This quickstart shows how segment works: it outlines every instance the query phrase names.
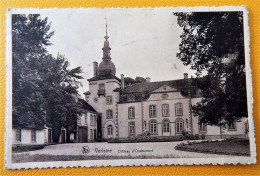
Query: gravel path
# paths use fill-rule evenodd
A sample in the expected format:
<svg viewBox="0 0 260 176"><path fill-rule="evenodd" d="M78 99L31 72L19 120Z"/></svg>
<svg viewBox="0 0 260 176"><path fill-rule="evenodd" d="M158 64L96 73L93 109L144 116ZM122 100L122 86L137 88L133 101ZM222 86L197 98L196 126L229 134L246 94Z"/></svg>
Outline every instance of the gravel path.
<svg viewBox="0 0 260 176"><path fill-rule="evenodd" d="M123 157L130 156L134 157L143 156L150 156L172 158L217 158L215 157L222 158L229 158L240 157L238 156L219 155L213 154L209 154L190 152L175 150L174 147L179 144L184 142L182 140L178 142L156 142L150 143L152 142L142 143L105 143L107 142L99 143L82 143L64 144L50 145L40 150L26 152L18 153L13 153L14 156L25 155L42 155L40 154L48 155L56 155L87 156L85 155L92 156L125 156ZM86 153L82 152L86 150ZM187 142L189 141L184 141Z"/></svg>

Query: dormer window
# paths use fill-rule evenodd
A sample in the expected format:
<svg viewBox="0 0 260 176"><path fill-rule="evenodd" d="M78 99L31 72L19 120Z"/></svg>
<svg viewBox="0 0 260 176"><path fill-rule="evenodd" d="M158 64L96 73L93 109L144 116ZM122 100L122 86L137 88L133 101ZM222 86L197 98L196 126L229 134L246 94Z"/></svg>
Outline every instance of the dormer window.
<svg viewBox="0 0 260 176"><path fill-rule="evenodd" d="M102 83L100 85L99 83L98 96L104 95L102 96L105 96L105 85L106 84Z"/></svg>
<svg viewBox="0 0 260 176"><path fill-rule="evenodd" d="M129 94L128 97L128 101L134 101L135 99L135 95L133 94Z"/></svg>

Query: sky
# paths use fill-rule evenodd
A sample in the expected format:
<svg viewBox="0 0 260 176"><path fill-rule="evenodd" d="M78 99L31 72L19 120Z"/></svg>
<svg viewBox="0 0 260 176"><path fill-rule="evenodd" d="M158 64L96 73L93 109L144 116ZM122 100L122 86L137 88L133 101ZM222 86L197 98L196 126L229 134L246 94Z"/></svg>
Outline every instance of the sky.
<svg viewBox="0 0 260 176"><path fill-rule="evenodd" d="M189 66L185 66L176 56L179 51L179 45L181 41L180 37L182 30L177 23L177 17L172 14L172 10L167 8L155 9L129 9L125 8L121 9L94 9L69 10L71 11L58 10L41 13L41 17L48 17L48 21L51 22L51 30L55 31L54 35L50 40L53 44L46 49L55 56L59 53L66 56L71 64L71 68L82 66L84 80L82 80L83 86L78 89L80 94L88 90L88 83L87 79L93 77L93 62L97 61L99 64L102 60L102 50L106 28L106 18L107 20L107 27L111 51L111 58L116 67L116 76L120 77L121 73L125 76L134 78L137 76L146 77L150 77L152 81L162 81L167 80L182 79L184 73L189 73L189 77L196 72L189 69Z"/></svg>

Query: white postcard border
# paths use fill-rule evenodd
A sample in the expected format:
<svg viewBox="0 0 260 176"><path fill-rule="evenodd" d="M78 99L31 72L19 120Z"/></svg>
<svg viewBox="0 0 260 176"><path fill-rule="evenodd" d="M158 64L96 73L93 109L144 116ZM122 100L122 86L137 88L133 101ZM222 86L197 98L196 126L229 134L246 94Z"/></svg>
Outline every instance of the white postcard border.
<svg viewBox="0 0 260 176"><path fill-rule="evenodd" d="M63 11L67 13L77 12L86 10L97 9L95 8L61 8L63 9L55 8L44 9L34 8L12 8L7 10L6 17L6 87L6 106L5 129L6 127L5 136L5 165L6 169L22 169L45 168L72 167L117 166L144 166L151 165L149 166L170 165L200 165L211 164L215 165L218 164L222 165L227 164L256 164L256 148L254 134L253 108L252 83L252 72L250 66L250 50L249 46L250 42L250 36L248 22L248 12L245 6L228 6L212 7L200 6L198 7L158 7L154 9L160 9L169 8L173 10L173 12L192 12L211 11L209 12L218 11L243 11L244 23L245 60L246 66L246 76L247 94L248 112L249 132L251 157L243 157L243 159L237 158L194 158L150 159L126 159L104 160L96 160L66 161L44 162L16 163L12 163L11 159L12 153L12 46L11 14L18 14L22 13L25 14L49 12L52 11L59 10L59 12ZM132 8L138 10L143 8ZM107 10L112 8L103 8ZM116 7L111 9L117 9Z"/></svg>

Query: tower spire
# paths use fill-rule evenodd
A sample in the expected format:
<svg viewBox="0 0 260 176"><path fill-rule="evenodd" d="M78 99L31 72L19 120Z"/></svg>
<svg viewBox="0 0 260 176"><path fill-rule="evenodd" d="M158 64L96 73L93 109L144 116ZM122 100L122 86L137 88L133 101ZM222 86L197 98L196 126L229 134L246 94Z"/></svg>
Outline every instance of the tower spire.
<svg viewBox="0 0 260 176"><path fill-rule="evenodd" d="M103 52L103 60L111 60L110 53L111 48L110 48L108 39L109 37L107 33L107 18L105 18L106 20L106 35L103 37L107 40L104 41L104 47L102 48Z"/></svg>
<svg viewBox="0 0 260 176"><path fill-rule="evenodd" d="M106 20L106 34L104 38L107 40L109 37L107 34L107 18L105 18Z"/></svg>

